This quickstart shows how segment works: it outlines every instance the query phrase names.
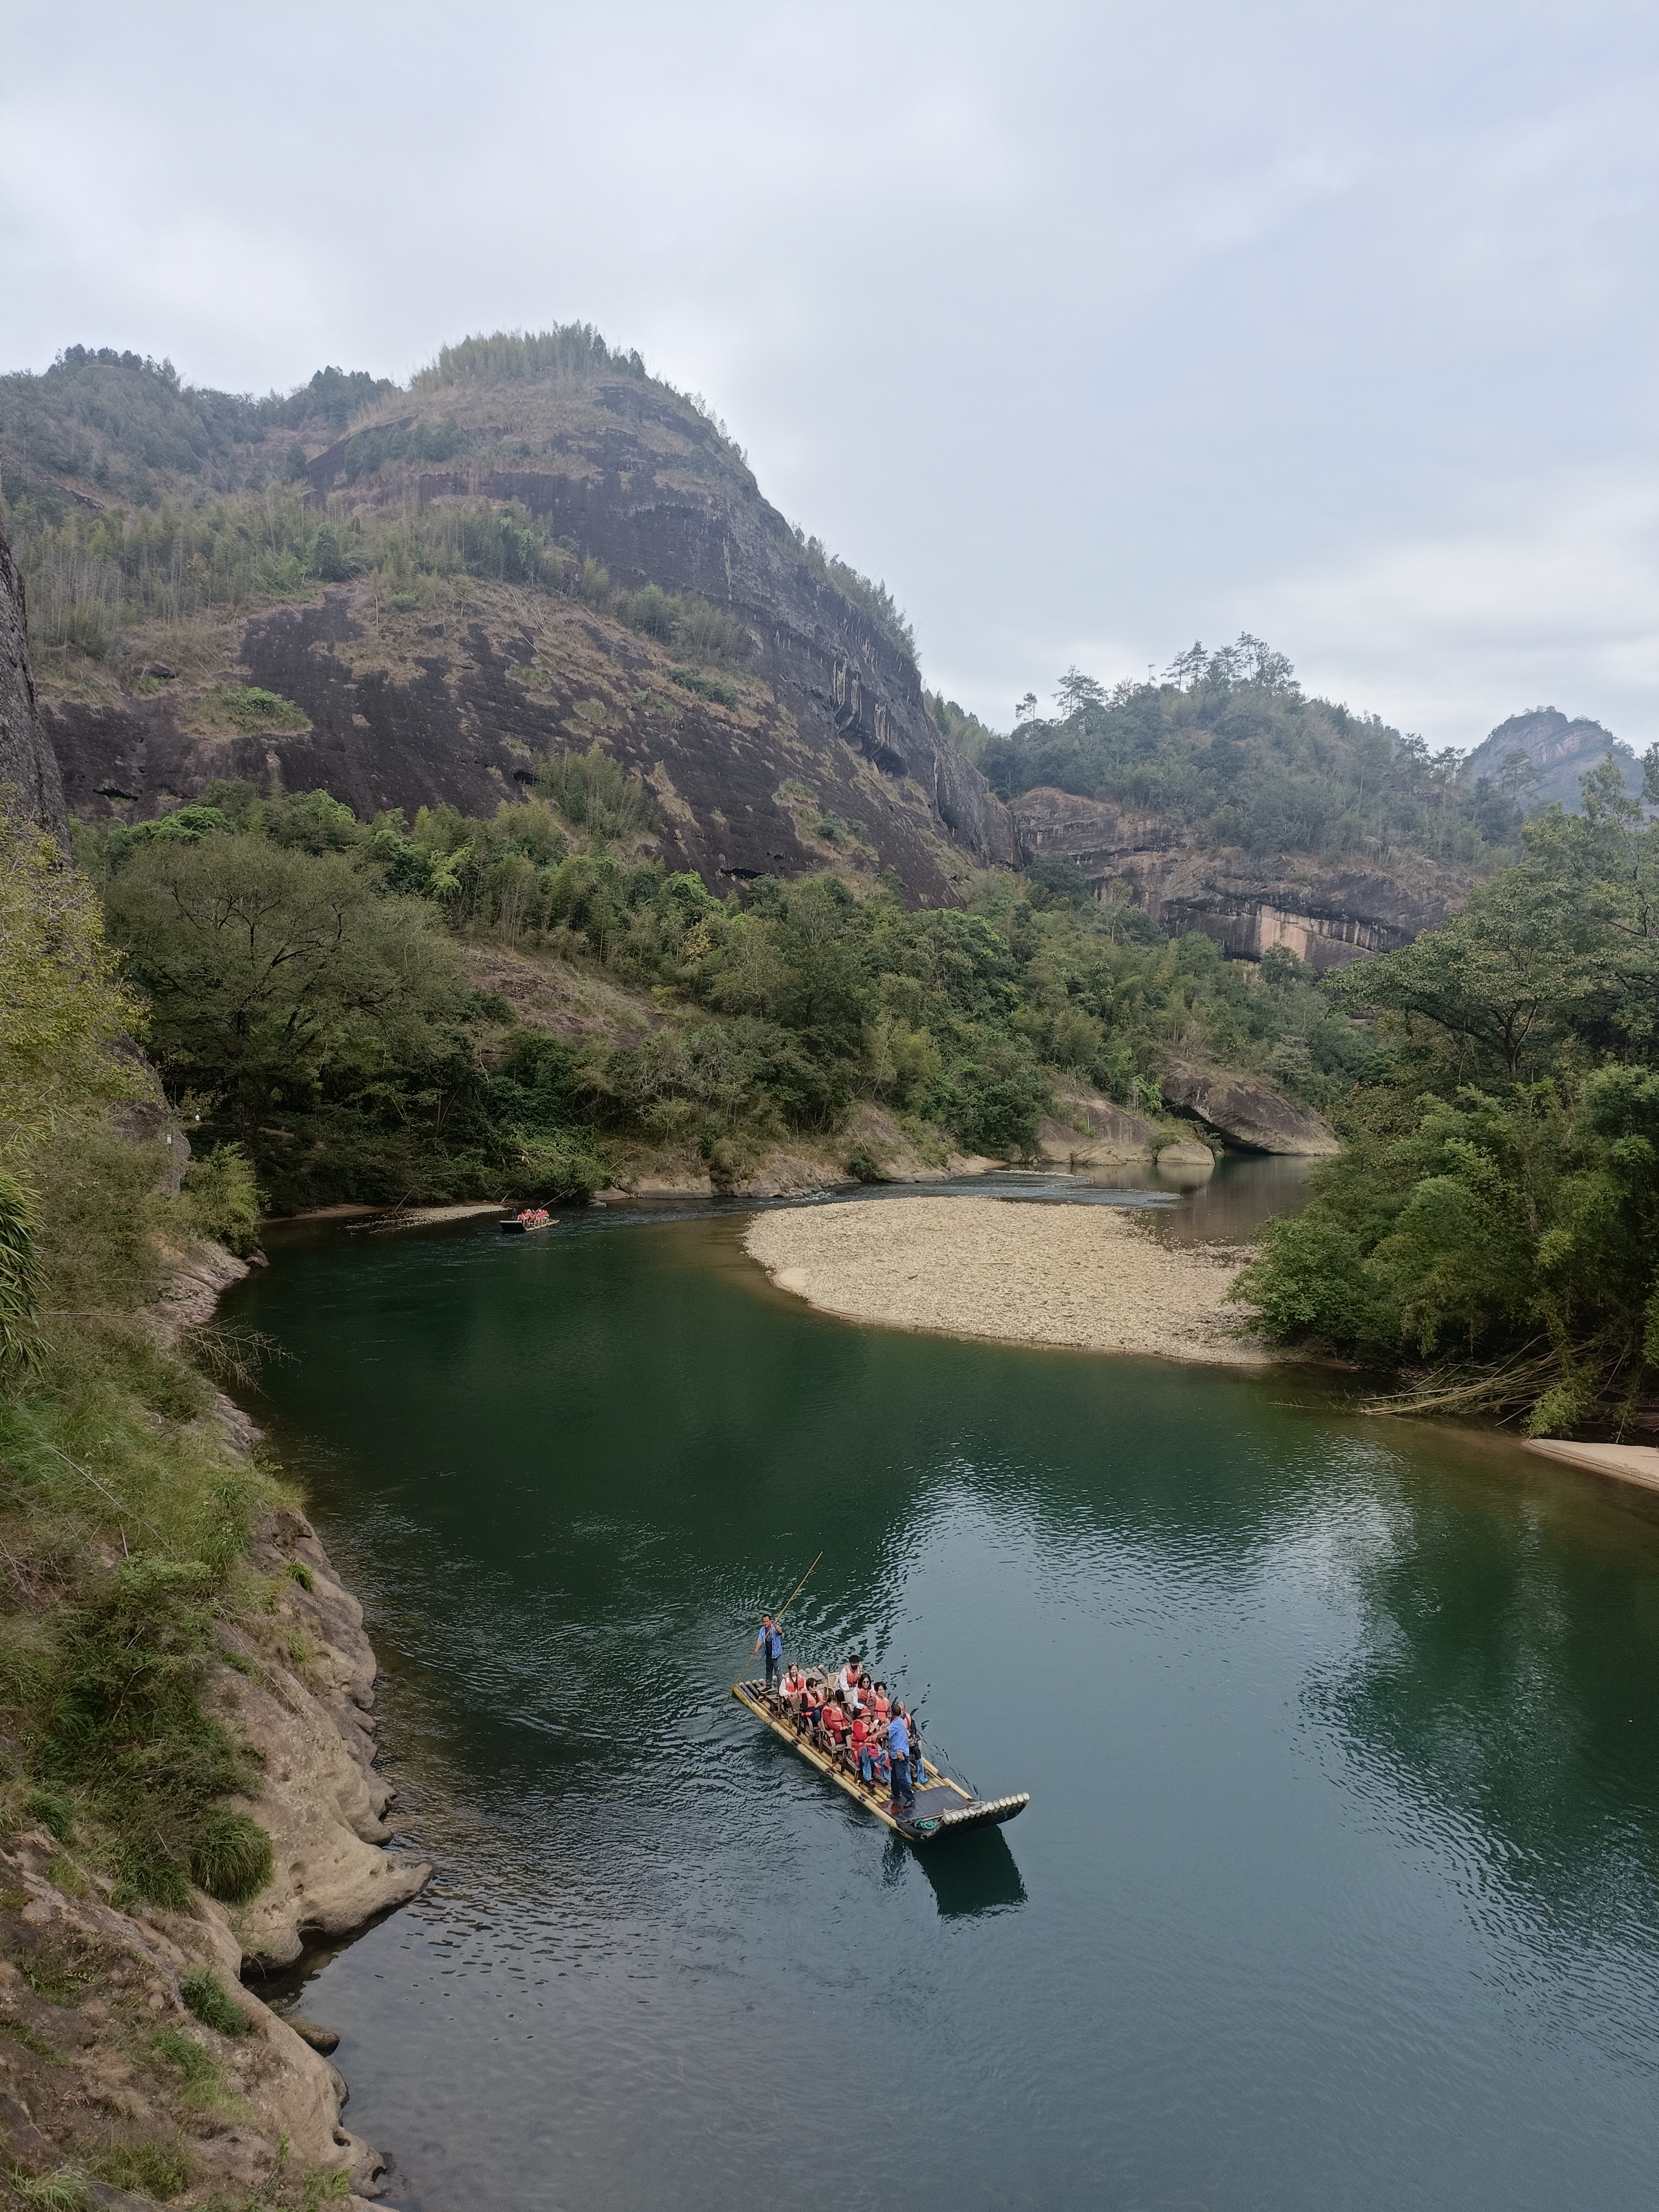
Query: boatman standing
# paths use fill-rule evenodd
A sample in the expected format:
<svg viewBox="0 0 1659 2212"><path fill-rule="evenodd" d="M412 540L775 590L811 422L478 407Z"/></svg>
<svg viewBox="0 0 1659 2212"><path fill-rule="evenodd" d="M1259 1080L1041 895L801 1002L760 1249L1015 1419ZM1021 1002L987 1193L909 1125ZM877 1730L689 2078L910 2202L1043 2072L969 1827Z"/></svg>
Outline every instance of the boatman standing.
<svg viewBox="0 0 1659 2212"><path fill-rule="evenodd" d="M887 1729L887 1740L890 1759L892 1796L889 1809L895 1815L904 1816L913 1809L915 1800L909 1765L910 1746L904 1705L895 1704Z"/></svg>
<svg viewBox="0 0 1659 2212"><path fill-rule="evenodd" d="M781 1670L783 1644L781 1630L769 1614L764 1614L755 1649L764 1655L766 1686L769 1692L775 1689Z"/></svg>

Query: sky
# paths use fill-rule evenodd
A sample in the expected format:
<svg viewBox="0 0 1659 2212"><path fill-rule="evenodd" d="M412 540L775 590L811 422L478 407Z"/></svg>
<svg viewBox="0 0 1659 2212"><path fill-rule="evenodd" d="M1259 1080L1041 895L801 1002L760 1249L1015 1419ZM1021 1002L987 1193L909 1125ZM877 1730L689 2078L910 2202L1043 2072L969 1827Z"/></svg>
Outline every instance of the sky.
<svg viewBox="0 0 1659 2212"><path fill-rule="evenodd" d="M0 368L44 368L65 343L111 344L173 359L187 381L237 390L289 389L326 362L401 378L467 332L586 320L723 416L775 504L895 592L916 626L927 680L1000 727L1073 664L1109 684L1249 630L1290 655L1307 688L1459 748L1533 704L1595 717L1639 750L1659 738L1659 9L1504 0L1054 5L588 4L290 0L282 9L8 0L0 102Z"/></svg>

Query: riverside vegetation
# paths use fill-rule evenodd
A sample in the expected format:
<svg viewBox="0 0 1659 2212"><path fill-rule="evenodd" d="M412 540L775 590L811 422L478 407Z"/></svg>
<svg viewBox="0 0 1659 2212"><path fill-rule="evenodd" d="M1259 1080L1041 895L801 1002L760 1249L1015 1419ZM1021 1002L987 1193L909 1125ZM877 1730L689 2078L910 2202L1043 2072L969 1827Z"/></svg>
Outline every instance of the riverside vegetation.
<svg viewBox="0 0 1659 2212"><path fill-rule="evenodd" d="M173 1093L208 1143L237 1146L276 1205L501 1194L569 1199L611 1182L635 1146L680 1151L722 1185L738 1183L766 1149L794 1135L841 1144L847 1173L879 1180L879 1152L844 1134L860 1101L884 1107L922 1158L943 1160L953 1148L1012 1158L1029 1153L1057 1085L1083 1083L1156 1110L1160 1065L1176 1050L1264 1068L1310 1103L1326 1105L1354 1078L1370 1047L1291 957L1272 956L1258 974L1226 962L1202 934L1170 943L1132 907L1098 905L1069 863L985 875L967 909L907 909L892 882L858 896L834 873L713 896L696 876L667 873L647 853L653 801L597 747L544 762L534 794L483 821L442 808L362 823L324 793L262 798L248 785L224 785L153 823L80 830L77 848L146 1009L149 1046ZM515 1020L501 998L467 988L467 952L495 945L558 969L599 975L632 996L637 1034L570 1039Z"/></svg>
<svg viewBox="0 0 1659 2212"><path fill-rule="evenodd" d="M258 1346L209 1322L169 1340L150 1316L169 1265L217 1241L251 1249L257 1212L252 1177L234 1147L198 1155L175 1194L158 1187L158 1144L122 1124L158 1118L158 1085L131 1041L145 1018L106 939L96 892L33 824L0 810L0 1833L6 1844L0 2026L13 2055L5 2116L15 2158L0 2179L6 2204L91 2206L102 2185L237 2212L269 2205L310 2207L347 2193L346 2174L308 2166L272 2141L269 2186L224 2193L197 2137L236 2129L254 2144L258 2122L239 2092L269 2063L246 2010L209 1966L180 1972L177 2021L149 1961L106 1911L155 1914L198 1915L201 1893L234 1907L258 1895L273 1874L270 1838L234 1801L257 1786L256 1756L204 1704L210 1667L227 1657L251 1676L280 1627L277 1594L246 1557L252 1533L282 1494L273 1474L238 1450L218 1416L215 1380L246 1370ZM21 1887L30 1866L51 1888Z"/></svg>
<svg viewBox="0 0 1659 2212"><path fill-rule="evenodd" d="M1317 1170L1307 1211L1276 1224L1237 1292L1261 1306L1263 1328L1281 1343L1332 1350L1369 1367L1415 1369L1396 1407L1425 1411L1488 1410L1547 1435L1590 1425L1620 1435L1638 1415L1659 1375L1659 819L1627 793L1613 761L1584 777L1582 813L1551 805L1526 823L1521 861L1479 887L1443 929L1325 981L1324 995L1373 1023L1377 1054L1338 1112L1346 1150ZM1644 761L1644 799L1659 806L1659 746Z"/></svg>

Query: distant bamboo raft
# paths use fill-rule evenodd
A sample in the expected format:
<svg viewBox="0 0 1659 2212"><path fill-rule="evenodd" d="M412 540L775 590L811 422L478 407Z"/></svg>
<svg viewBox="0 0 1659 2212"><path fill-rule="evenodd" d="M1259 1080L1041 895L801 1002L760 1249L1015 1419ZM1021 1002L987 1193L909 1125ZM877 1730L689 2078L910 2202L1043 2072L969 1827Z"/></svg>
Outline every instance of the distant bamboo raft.
<svg viewBox="0 0 1659 2212"><path fill-rule="evenodd" d="M732 1694L765 1725L890 1830L916 1845L973 1828L1002 1824L1016 1817L1030 1802L1030 1793L1018 1793L987 1800L979 1798L922 1754L912 1809L901 1818L889 1809L890 1790L885 1783L867 1784L812 1742L779 1700L776 1710L763 1680L749 1680L735 1685Z"/></svg>

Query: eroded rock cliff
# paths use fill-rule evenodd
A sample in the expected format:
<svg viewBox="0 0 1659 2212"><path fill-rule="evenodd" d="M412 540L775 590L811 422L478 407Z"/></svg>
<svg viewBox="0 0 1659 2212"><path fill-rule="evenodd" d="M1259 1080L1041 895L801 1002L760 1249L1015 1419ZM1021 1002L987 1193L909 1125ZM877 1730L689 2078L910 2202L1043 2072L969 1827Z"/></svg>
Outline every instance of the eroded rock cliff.
<svg viewBox="0 0 1659 2212"><path fill-rule="evenodd" d="M1571 719L1554 707L1539 707L1506 719L1469 755L1466 774L1499 781L1517 755L1523 756L1534 780L1520 787L1528 807L1557 802L1575 811L1582 803L1581 778L1612 757L1631 796L1640 796L1643 774L1632 749L1596 721L1582 716Z"/></svg>
<svg viewBox="0 0 1659 2212"><path fill-rule="evenodd" d="M794 875L832 865L894 869L915 899L951 902L975 862L943 818L959 762L918 760L924 783L892 749L866 749L856 720L840 729L831 712L793 714L757 676L733 674L731 705L694 696L667 675L674 657L659 645L566 599L501 586L469 586L441 610L389 610L366 584L328 586L311 603L256 614L237 628L234 663L179 675L145 697L47 700L44 709L73 812L84 818L145 819L198 793L216 777L247 779L261 789L325 788L366 819L383 808L447 805L485 816L524 791L547 756L599 743L649 784L660 813L657 847L668 868L696 870L715 889L763 874ZM240 732L214 704L226 678L268 690L301 709L295 728ZM871 732L885 729L854 674L843 671L840 689L860 704ZM1005 815L996 800L984 798L985 816L1012 856Z"/></svg>
<svg viewBox="0 0 1659 2212"><path fill-rule="evenodd" d="M649 380L597 375L417 388L309 460L310 495L343 530L349 518L510 501L571 558L604 566L611 588L697 594L748 641L714 686L675 680L676 653L579 599L464 577L400 595L372 580L325 587L228 623L199 623L170 660L130 652L118 683L62 684L46 703L46 720L76 814L149 817L226 775L293 789L322 786L361 813L441 802L484 813L532 780L538 758L598 740L657 791L664 861L720 882L836 866L896 872L915 901L954 901L974 866L1016 858L1006 812L927 712L916 664L766 500L735 447L691 404ZM301 710L269 731L238 727L219 704L226 682L270 690ZM401 459L424 435L457 453L445 468Z"/></svg>
<svg viewBox="0 0 1659 2212"><path fill-rule="evenodd" d="M1322 972L1404 945L1423 931L1439 927L1471 888L1472 872L1402 852L1384 868L1362 868L1302 854L1261 854L1203 848L1180 823L1118 805L1039 787L1016 797L1009 809L1022 855L1029 862L1053 854L1074 861L1100 894L1116 883L1170 935L1197 929L1216 939L1231 957L1255 959L1280 945Z"/></svg>

